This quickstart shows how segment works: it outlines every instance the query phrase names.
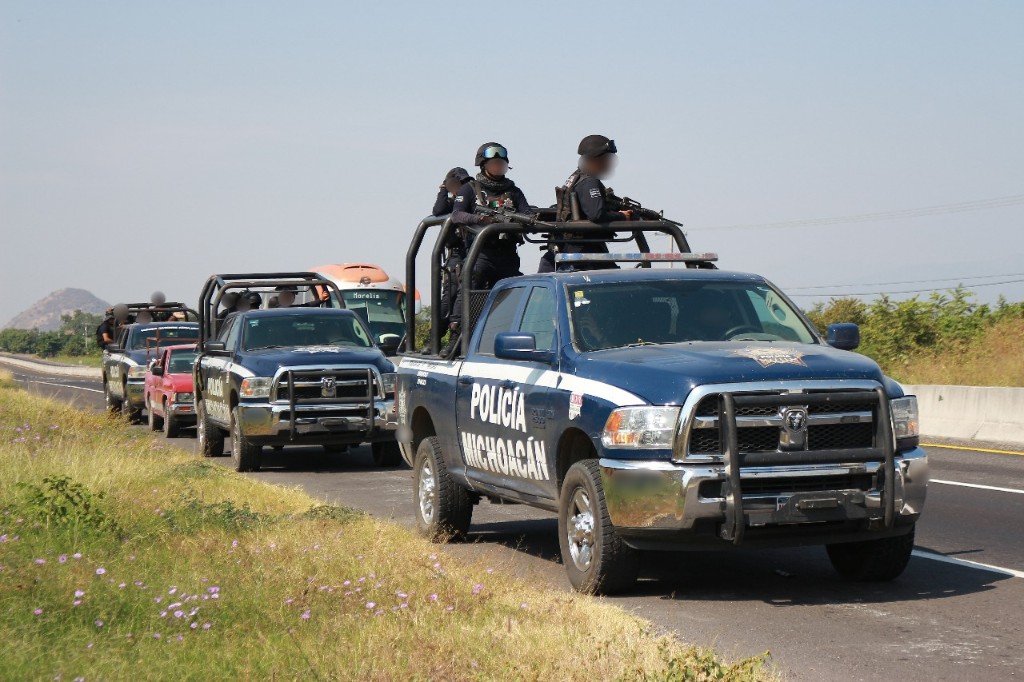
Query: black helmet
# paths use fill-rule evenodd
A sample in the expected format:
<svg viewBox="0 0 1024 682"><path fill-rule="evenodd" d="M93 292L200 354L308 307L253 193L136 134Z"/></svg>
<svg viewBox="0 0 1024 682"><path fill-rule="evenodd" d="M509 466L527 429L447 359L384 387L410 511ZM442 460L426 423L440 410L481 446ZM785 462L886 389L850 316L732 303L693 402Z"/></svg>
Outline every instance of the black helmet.
<svg viewBox="0 0 1024 682"><path fill-rule="evenodd" d="M472 179L467 170L461 167L454 167L445 175L445 182L452 181L463 183Z"/></svg>
<svg viewBox="0 0 1024 682"><path fill-rule="evenodd" d="M244 296L249 300L250 304L253 309L257 309L261 307L263 301L261 296L258 292L252 291L247 291Z"/></svg>
<svg viewBox="0 0 1024 682"><path fill-rule="evenodd" d="M581 141L578 147L578 155L589 158L596 158L609 153L618 153L614 141L602 135L595 134L584 137Z"/></svg>
<svg viewBox="0 0 1024 682"><path fill-rule="evenodd" d="M487 142L478 148L475 159L475 165L481 167L489 160L496 158L501 158L507 161L509 160L507 149L499 143L495 142Z"/></svg>

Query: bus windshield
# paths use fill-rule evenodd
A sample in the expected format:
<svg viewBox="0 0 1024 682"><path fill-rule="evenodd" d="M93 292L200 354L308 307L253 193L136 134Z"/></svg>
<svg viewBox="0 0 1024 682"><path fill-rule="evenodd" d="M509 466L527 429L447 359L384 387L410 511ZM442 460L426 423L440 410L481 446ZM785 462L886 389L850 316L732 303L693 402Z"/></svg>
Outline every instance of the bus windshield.
<svg viewBox="0 0 1024 682"><path fill-rule="evenodd" d="M392 334L400 336L404 335L405 307L405 293L400 291L367 289L341 290L346 308L360 316L377 338L384 334Z"/></svg>

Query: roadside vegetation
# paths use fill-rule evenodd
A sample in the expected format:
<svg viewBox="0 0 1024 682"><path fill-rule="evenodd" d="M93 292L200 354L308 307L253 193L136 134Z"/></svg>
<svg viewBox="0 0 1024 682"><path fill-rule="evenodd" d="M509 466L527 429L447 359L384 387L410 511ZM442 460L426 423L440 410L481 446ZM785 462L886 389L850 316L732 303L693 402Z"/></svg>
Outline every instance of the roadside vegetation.
<svg viewBox="0 0 1024 682"><path fill-rule="evenodd" d="M403 529L346 508L322 505L302 492L256 481L178 450L106 416L85 413L21 392L7 376L0 375L0 632L6 651L0 659L0 679L201 679L406 680L759 680L771 678L761 657L727 665L710 652L686 647L653 632L647 623L599 600L532 586L497 567L458 561Z"/></svg>
<svg viewBox="0 0 1024 682"><path fill-rule="evenodd" d="M101 316L79 311L61 316L61 328L56 331L48 331L16 329L0 329L0 351L12 353L32 355L69 364L83 364L99 366L101 353L95 342L95 330L102 320Z"/></svg>
<svg viewBox="0 0 1024 682"><path fill-rule="evenodd" d="M913 384L957 384L987 386L1024 386L1024 302L1009 303L1002 299L994 306L978 303L972 293L961 287L942 294L934 294L928 298L896 301L884 296L870 303L854 298L833 299L827 304L818 304L807 313L823 334L830 323L853 322L861 326L862 344L858 351L876 360L889 375L901 382Z"/></svg>

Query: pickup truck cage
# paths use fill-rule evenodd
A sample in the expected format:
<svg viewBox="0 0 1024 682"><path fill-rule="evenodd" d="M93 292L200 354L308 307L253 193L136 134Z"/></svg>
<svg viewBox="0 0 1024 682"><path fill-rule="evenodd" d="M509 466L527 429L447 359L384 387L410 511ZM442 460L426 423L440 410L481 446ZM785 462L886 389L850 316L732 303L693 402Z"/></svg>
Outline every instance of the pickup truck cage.
<svg viewBox="0 0 1024 682"><path fill-rule="evenodd" d="M568 240L585 243L636 242L640 254L650 253L647 234L662 234L670 237L680 254L690 254L690 247L679 223L665 219L618 222L600 224L587 221L555 222L532 221L498 222L479 228L469 228L475 237L463 263L460 287L468 294L462 296L462 318L464 322L459 341L461 354L466 356L473 328L486 300L489 290L471 290L471 272L483 245L489 238L504 234L520 235L527 242L546 246ZM440 356L443 331L440 327L442 269L446 245L455 227L449 216L427 218L421 221L415 231L406 258L406 287L415 290L416 261L426 233L430 228L441 226L431 253L431 324L429 342L423 355ZM414 353L415 317L407 319L405 353ZM703 254L685 261L688 267L714 267L712 254ZM651 260L640 258L622 258L623 262L637 262L639 267L650 267ZM589 261L594 254L580 254L573 262ZM623 237L611 237L609 233L629 233Z"/></svg>
<svg viewBox="0 0 1024 682"><path fill-rule="evenodd" d="M136 315L141 312L145 312L152 313L156 312L163 313L184 313L187 321L195 322L198 318L198 313L181 302L166 302L158 305L152 303L147 302L143 303L130 303L122 304L127 310L127 315Z"/></svg>
<svg viewBox="0 0 1024 682"><path fill-rule="evenodd" d="M332 303L326 307L345 307L337 284L322 275L310 272L281 272L279 273L249 273L212 275L204 285L200 296L198 318L200 332L198 350L204 352L206 341L215 338L219 330L220 322L217 317L217 310L225 294L233 290L261 289L269 290L279 286L306 287L322 286L337 295L330 297ZM338 301L337 306L332 301Z"/></svg>

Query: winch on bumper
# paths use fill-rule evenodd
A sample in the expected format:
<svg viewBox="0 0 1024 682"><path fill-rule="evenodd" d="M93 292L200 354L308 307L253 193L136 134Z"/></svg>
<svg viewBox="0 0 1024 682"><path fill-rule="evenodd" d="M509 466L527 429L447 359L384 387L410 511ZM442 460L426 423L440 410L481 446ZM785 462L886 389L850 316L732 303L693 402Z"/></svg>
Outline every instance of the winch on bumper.
<svg viewBox="0 0 1024 682"><path fill-rule="evenodd" d="M644 460L604 457L599 460L609 516L619 535L629 544L639 548L708 548L763 542L802 544L840 543L899 535L911 531L924 506L928 479L927 454L913 441L897 447L888 397L880 389L795 394L785 393L767 394L697 393L684 409L682 449L669 460ZM860 425L865 441L812 450L806 442L787 448L785 429L781 427L778 446L756 445L756 428L770 431L796 402L806 423ZM713 421L719 455L693 455L701 431ZM701 416L701 401L711 401L710 416Z"/></svg>

